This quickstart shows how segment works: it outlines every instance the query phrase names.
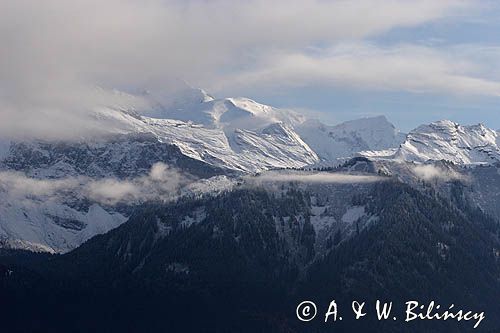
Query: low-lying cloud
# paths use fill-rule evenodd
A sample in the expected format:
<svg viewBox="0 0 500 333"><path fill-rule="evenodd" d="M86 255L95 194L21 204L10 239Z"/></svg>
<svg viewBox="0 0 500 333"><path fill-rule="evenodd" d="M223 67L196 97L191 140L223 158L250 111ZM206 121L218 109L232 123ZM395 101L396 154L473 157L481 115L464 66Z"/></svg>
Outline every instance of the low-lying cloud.
<svg viewBox="0 0 500 333"><path fill-rule="evenodd" d="M466 178L463 175L451 169L447 168L446 169L435 165L429 164L425 164L421 165L413 166L413 172L420 178L427 181L437 180L441 181L462 180Z"/></svg>
<svg viewBox="0 0 500 333"><path fill-rule="evenodd" d="M107 179L90 182L86 188L87 195L90 199L107 204L115 204L121 202L129 202L134 201L139 202L155 200L159 200L163 201L170 200L178 196L180 189L193 181L193 178L181 172L162 163L155 163L148 175L130 180Z"/></svg>
<svg viewBox="0 0 500 333"><path fill-rule="evenodd" d="M86 199L106 205L114 205L122 203L129 204L135 204L148 201L168 201L176 198L179 194L181 189L194 181L194 178L162 163L155 163L147 175L129 179L123 180L113 178L95 179L81 176L72 178L52 179L37 179L29 177L20 172L4 171L0 173L0 190L11 199L22 200L66 200L72 197Z"/></svg>
<svg viewBox="0 0 500 333"><path fill-rule="evenodd" d="M259 184L268 183L293 182L306 183L328 183L339 184L362 183L369 183L383 181L388 178L372 175L358 175L339 173L318 172L314 173L305 172L283 171L268 171L254 177L247 177L247 180L251 183Z"/></svg>

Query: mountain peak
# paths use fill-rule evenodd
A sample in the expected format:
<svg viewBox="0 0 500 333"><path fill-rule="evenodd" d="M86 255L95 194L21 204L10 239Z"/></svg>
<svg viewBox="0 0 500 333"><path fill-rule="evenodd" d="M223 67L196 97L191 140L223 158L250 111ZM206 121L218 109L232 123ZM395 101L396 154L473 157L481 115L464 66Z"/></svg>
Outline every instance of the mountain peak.
<svg viewBox="0 0 500 333"><path fill-rule="evenodd" d="M195 105L212 101L216 98L210 95L204 90L200 88L194 88L190 87L180 91L175 94L173 101L173 108L184 108Z"/></svg>
<svg viewBox="0 0 500 333"><path fill-rule="evenodd" d="M443 120L438 120L430 123L430 125L446 127L455 127L459 126L459 124L453 121L446 119L441 119Z"/></svg>
<svg viewBox="0 0 500 333"><path fill-rule="evenodd" d="M349 121L333 126L328 126L318 121L307 121L296 128L298 132L306 143L320 156L323 161L337 163L342 160L350 157L361 151L370 150L383 150L398 147L404 140L405 135L401 133L383 116L375 116L377 117L363 118Z"/></svg>
<svg viewBox="0 0 500 333"><path fill-rule="evenodd" d="M382 127L395 129L394 125L388 121L386 117L382 115L378 116L361 118L344 122L333 127L339 128L343 128L346 130L352 130L367 129L380 128Z"/></svg>
<svg viewBox="0 0 500 333"><path fill-rule="evenodd" d="M440 120L426 125L422 125L411 131L408 135L406 140L399 149L396 156L402 159L423 162L430 160L446 160L451 161L457 164L481 164L494 162L500 160L500 151L497 142L499 133L486 127L482 124L464 126L450 120Z"/></svg>

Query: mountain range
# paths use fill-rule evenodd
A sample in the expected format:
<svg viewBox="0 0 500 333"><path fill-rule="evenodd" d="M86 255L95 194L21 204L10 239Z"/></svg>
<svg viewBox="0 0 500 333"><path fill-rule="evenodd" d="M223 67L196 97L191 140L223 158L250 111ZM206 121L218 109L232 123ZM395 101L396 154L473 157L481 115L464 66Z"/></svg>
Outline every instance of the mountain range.
<svg viewBox="0 0 500 333"><path fill-rule="evenodd" d="M157 192L154 200L171 200L173 191L192 196L193 188L202 186L216 192L238 177L275 169L333 167L357 156L376 161L384 161L393 168L402 162L428 163L445 160L462 167L494 164L500 161L499 137L497 132L482 125L464 126L446 120L420 126L407 134L400 132L383 116L349 121L333 127L290 110L284 110L261 104L247 98L230 98L216 99L201 89L186 86L175 98L163 103L148 92L127 96L127 101L140 101L138 109L134 103L99 106L94 112L96 117L109 126L109 132L98 138L82 138L70 141L49 141L42 138L26 140L3 139L0 151L0 212L0 240L4 247L23 248L39 251L64 252L73 249L94 235L106 232L126 221L134 207L148 200L135 187L143 187L156 163L163 163L171 172L163 176L184 179L173 187ZM109 193L102 189L117 185L117 193ZM125 94L114 90L113 94Z"/></svg>
<svg viewBox="0 0 500 333"><path fill-rule="evenodd" d="M398 130L383 116L354 120L331 126L292 111L260 104L247 98L216 98L199 89L188 87L169 101L145 91L135 95L116 91L112 94L125 95L127 102L98 106L91 115L108 129L103 135L66 140L3 138L0 142L0 308L9 320L2 324L19 332L19 321L27 322L26 331L119 331L326 331L319 322L307 327L293 318L295 303L310 298L327 305L333 296L347 308L351 299L394 299L396 304L415 297L488 310L485 327L494 331L500 328L500 166L499 133L480 124L467 127L445 119L420 126L406 134ZM347 320L337 327L340 331L386 331L467 332L470 326L448 322L431 326L421 322L406 326L401 322L390 325L369 319L365 321ZM204 309L192 320L193 303Z"/></svg>

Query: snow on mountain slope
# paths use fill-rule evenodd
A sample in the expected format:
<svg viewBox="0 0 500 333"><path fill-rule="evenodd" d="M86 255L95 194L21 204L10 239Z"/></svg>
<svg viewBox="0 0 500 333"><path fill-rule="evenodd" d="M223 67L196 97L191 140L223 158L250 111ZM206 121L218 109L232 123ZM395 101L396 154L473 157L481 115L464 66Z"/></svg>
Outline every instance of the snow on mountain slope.
<svg viewBox="0 0 500 333"><path fill-rule="evenodd" d="M276 122L282 122L288 125L294 125L305 120L303 116L290 110L284 110L258 103L250 99L242 97L216 99L201 89L187 86L182 89L173 97L169 100L161 102L156 102L163 99L148 93L140 97L144 99L149 109L142 110L140 113L149 118L172 119L199 124L209 128L222 128L227 127L231 128L250 129L252 130L263 127Z"/></svg>
<svg viewBox="0 0 500 333"><path fill-rule="evenodd" d="M25 198L21 200L11 198L4 192L0 192L0 238L8 239L10 247L21 248L38 251L57 252L66 252L76 247L95 235L104 233L118 226L127 220L125 216L116 212L110 212L96 204L92 205L86 210L78 210L61 203L52 201L32 200Z"/></svg>
<svg viewBox="0 0 500 333"><path fill-rule="evenodd" d="M141 103L146 109L135 109L131 112L124 112L123 106L100 109L100 118L110 123L109 127L118 132L140 132L153 133L160 141L178 146L185 155L213 165L245 172L257 172L273 168L300 167L321 163L337 164L364 151L375 151L376 157L381 149L396 149L404 140L404 136L383 116L350 121L334 126L328 126L316 120L309 120L304 116L289 110L284 110L261 104L247 98L230 98L216 99L203 90L185 86L170 101L146 93L138 97L147 100Z"/></svg>
<svg viewBox="0 0 500 333"><path fill-rule="evenodd" d="M316 154L294 131L293 126L306 120L303 116L292 111L277 109L246 98L233 98L215 99L200 89L186 87L169 101L158 102L165 98L157 98L148 92L135 98L141 102L130 103L128 109L126 104L109 105L95 110L95 115L113 133L151 133L161 142L176 145L184 155L218 167L245 172L257 172L271 168L300 167L315 163L319 160ZM135 99L127 94L127 101ZM132 105L141 105L141 110Z"/></svg>
<svg viewBox="0 0 500 333"><path fill-rule="evenodd" d="M0 163L0 171L6 170L21 172L34 179L57 179L83 176L95 179L108 178L127 179L147 174L155 163L161 162L193 175L204 178L221 174L225 171L184 155L177 146L160 142L153 133L130 133L132 134L115 135L98 139L90 139L74 142L54 142L41 140L26 142L13 142L10 146L8 155Z"/></svg>
<svg viewBox="0 0 500 333"><path fill-rule="evenodd" d="M301 137L318 155L322 161L331 162L339 162L353 156L362 151L375 150L382 150L392 148L397 148L404 140L405 135L401 133L383 116L367 118L345 122L335 126L327 126L316 120L310 120L301 124L296 127L298 133Z"/></svg>
<svg viewBox="0 0 500 333"><path fill-rule="evenodd" d="M209 164L235 170L249 172L256 172L272 168L295 167L300 167L314 163L318 160L316 155L289 126L281 123L272 124L256 131L241 129L224 130L216 128L206 128L202 126L176 120L143 118L144 123L148 125L148 130L155 134L160 141L176 145L185 155Z"/></svg>
<svg viewBox="0 0 500 333"><path fill-rule="evenodd" d="M443 120L420 126L409 133L406 140L401 146L395 154L395 158L410 161L424 162L430 160L447 160L459 164L486 164L500 161L500 151L499 147L500 139L497 132L487 128L482 124L467 126L463 126L457 123L447 120Z"/></svg>
<svg viewBox="0 0 500 333"><path fill-rule="evenodd" d="M132 133L104 138L74 142L50 142L44 141L12 142L5 157L0 160L0 246L23 248L38 251L63 252L70 250L97 234L105 233L126 221L134 206L140 204L146 200L162 200L175 197L184 184L227 173L227 170L214 167L184 155L177 146L160 142L152 133ZM203 187L210 189L210 184ZM151 191L154 187L160 190ZM190 192L186 189L183 193Z"/></svg>
<svg viewBox="0 0 500 333"><path fill-rule="evenodd" d="M302 167L316 162L318 158L315 152L309 148L307 144L288 126L282 123L276 123L268 126L257 132L246 130L236 130L230 140L233 147L237 145L240 154L250 161L254 161L264 156L263 163L264 167L268 169L274 167L286 168L287 167Z"/></svg>
<svg viewBox="0 0 500 333"><path fill-rule="evenodd" d="M397 147L399 134L385 118L366 119L329 127L318 122L306 121L305 117L292 111L276 109L245 98L232 98L216 99L200 89L188 88L168 102L147 92L135 95L112 91L117 101L95 107L91 116L99 126L101 135L97 138L92 137L92 132L73 141L47 141L34 139L22 141L3 139L0 143L0 173L4 172L5 179L0 178L0 246L20 246L24 248L62 252L72 249L96 234L108 231L126 220L133 206L151 197L140 189L146 178L148 186L156 182L148 178L155 164L159 162L190 175L189 179L195 182L199 179L212 179L194 187L198 191L215 187L214 194L231 186L231 182L215 176L253 173L275 168L297 168L317 164L320 160L336 162L341 158L348 158L361 150ZM21 187L36 181L36 187L51 189L53 196L44 197L44 193L25 193L19 197L13 196L8 181L14 172ZM101 186L100 191L123 198L133 198L125 202L118 200L102 200L85 192L97 182ZM187 188L174 190L182 193L192 191ZM175 193L161 193L170 197Z"/></svg>
<svg viewBox="0 0 500 333"><path fill-rule="evenodd" d="M288 117L289 113L242 98L215 100L200 89L187 92L167 108L147 94L131 95L116 91L111 92L118 102L96 107L90 116L99 127L100 136L94 140L92 131L85 137L70 141L52 141L33 139L18 141L3 137L0 146L0 239L0 246L23 248L39 251L64 252L73 249L94 235L106 232L124 222L133 206L140 203L140 187L155 163L159 162L178 169L187 174L196 191L219 187L219 181L206 181L197 187L196 178L204 179L222 174L231 175L237 172L256 172L273 168L300 167L314 163L319 159L289 125L301 117ZM99 196L89 196L89 191L95 184L99 185L99 195L129 198L133 200L101 200ZM50 195L38 192L13 193L19 189L35 187L50 190ZM144 117L148 110L156 116L174 116L185 120ZM192 192L190 186L180 192ZM13 182L17 186L15 190L11 186ZM147 179L148 184L155 182Z"/></svg>

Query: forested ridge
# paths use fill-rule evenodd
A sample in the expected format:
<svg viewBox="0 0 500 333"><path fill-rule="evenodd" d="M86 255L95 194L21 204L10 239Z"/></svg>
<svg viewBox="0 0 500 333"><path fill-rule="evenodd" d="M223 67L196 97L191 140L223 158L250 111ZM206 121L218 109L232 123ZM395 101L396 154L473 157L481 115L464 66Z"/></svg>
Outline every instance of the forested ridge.
<svg viewBox="0 0 500 333"><path fill-rule="evenodd" d="M173 204L150 204L135 212L128 222L106 234L94 237L77 249L63 256L31 255L26 253L2 251L1 262L6 272L2 278L3 306L10 319L6 324L17 326L27 315L33 327L50 327L51 331L79 331L117 329L124 331L164 331L173 330L196 331L328 331L333 328L318 321L305 326L295 319L295 307L301 299L313 299L324 306L333 298L346 305L353 299L372 301L376 299L391 300L398 304L408 299L435 300L444 304L453 303L484 311L489 315L482 329L499 329L500 296L499 223L462 201L458 184L452 201L447 200L429 188L419 190L395 181L384 181L374 186L372 191L353 196L351 205L364 206L367 213L378 217L377 222L358 226L352 235L336 235L324 252L315 250L316 233L311 223L311 194L293 185L279 191L250 188L243 188L212 197L197 199L184 198ZM406 331L411 328L421 331L468 331L473 325L452 323L442 324L420 322L415 324L373 322L374 318L351 323L347 317L344 323L334 323L336 330L367 329L381 331Z"/></svg>

